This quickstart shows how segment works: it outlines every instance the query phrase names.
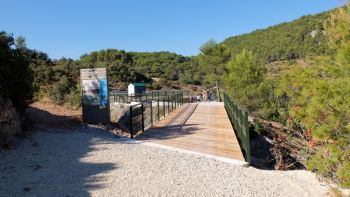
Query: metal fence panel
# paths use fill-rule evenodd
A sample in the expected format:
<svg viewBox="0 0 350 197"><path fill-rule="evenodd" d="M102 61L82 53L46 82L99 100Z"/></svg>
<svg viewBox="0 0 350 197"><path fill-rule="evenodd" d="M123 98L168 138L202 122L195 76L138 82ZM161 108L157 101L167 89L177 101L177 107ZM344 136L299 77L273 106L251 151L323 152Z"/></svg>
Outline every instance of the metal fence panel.
<svg viewBox="0 0 350 197"><path fill-rule="evenodd" d="M238 136L242 150L244 151L244 155L248 163L252 162L251 161L250 148L250 138L249 129L248 114L247 110L237 104L237 102L225 92L224 95L224 105L229 117L234 129L236 132Z"/></svg>
<svg viewBox="0 0 350 197"><path fill-rule="evenodd" d="M148 92L142 95L139 95L135 97L130 97L126 95L121 96L116 94L112 96L116 102L121 101L137 101L141 103L129 106L129 111L126 115L130 117L126 118L129 120L128 127L130 135L132 139L137 133L146 131L145 129L152 126L165 117L172 111L180 107L183 103L183 92L179 91L163 92Z"/></svg>

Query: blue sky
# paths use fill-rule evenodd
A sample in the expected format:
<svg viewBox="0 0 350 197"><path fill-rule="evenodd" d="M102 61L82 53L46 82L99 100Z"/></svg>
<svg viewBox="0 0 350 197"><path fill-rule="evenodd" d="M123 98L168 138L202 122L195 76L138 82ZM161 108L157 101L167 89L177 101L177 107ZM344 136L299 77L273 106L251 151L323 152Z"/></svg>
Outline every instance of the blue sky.
<svg viewBox="0 0 350 197"><path fill-rule="evenodd" d="M170 51L185 55L197 55L200 47L204 42L212 38L220 42L230 36L247 33L259 28L263 28L280 23L293 20L303 15L318 13L339 6L338 0L254 0L247 1L229 0L128 0L121 1L113 0L34 0L30 1L22 0L0 0L1 9L0 16L0 30L15 34L13 36L23 35L26 39L28 47L48 53L50 57L55 59L63 57L78 59L82 54L97 50L111 48L122 49L128 51Z"/></svg>

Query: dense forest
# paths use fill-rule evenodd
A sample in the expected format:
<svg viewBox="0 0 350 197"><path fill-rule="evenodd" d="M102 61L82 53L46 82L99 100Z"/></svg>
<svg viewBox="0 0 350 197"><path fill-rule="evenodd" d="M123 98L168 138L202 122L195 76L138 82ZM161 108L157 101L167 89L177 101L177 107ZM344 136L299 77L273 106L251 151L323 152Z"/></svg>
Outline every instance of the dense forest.
<svg viewBox="0 0 350 197"><path fill-rule="evenodd" d="M350 33L350 11L348 6L332 11L310 16L304 16L299 19L242 35L229 38L220 43L210 40L202 45L198 56L188 57L168 52L130 52L114 49L107 49L84 54L78 60L66 59L52 60L45 53L27 48L23 37L13 38L13 36L4 32L0 32L0 92L2 96L11 98L20 111L33 100L48 95L56 104L67 104L72 107L80 107L79 69L104 67L108 69L111 88L125 90L129 82L146 82L149 89L184 88L202 89L219 85L221 89L225 90L249 110L250 115L270 121L274 121L288 127L304 136L308 146L304 156L307 168L335 180L345 186L350 187Z"/></svg>

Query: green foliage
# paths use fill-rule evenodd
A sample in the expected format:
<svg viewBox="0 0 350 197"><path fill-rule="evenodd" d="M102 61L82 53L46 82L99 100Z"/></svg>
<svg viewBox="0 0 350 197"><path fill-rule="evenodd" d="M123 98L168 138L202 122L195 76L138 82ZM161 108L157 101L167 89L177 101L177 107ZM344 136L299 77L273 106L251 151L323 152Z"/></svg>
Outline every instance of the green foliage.
<svg viewBox="0 0 350 197"><path fill-rule="evenodd" d="M65 103L67 103L71 108L76 109L80 108L81 106L81 100L82 100L81 96L81 92L80 88L74 88L72 89L71 89L70 93L65 96Z"/></svg>
<svg viewBox="0 0 350 197"><path fill-rule="evenodd" d="M223 80L227 88L234 97L240 102L246 106L249 110L253 110L259 108L261 103L261 98L262 91L265 87L262 86L262 84L266 70L261 64L259 64L256 58L251 51L244 50L239 54L234 57L228 62L227 67L228 73L223 76Z"/></svg>
<svg viewBox="0 0 350 197"><path fill-rule="evenodd" d="M311 157L307 163L307 168L310 170L315 171L327 177L330 177L342 184L345 187L350 187L350 150L348 145L342 144L330 144L320 149Z"/></svg>
<svg viewBox="0 0 350 197"><path fill-rule="evenodd" d="M16 43L15 44L18 49L22 49L26 48L26 44L25 39L23 36L18 36L16 39Z"/></svg>
<svg viewBox="0 0 350 197"><path fill-rule="evenodd" d="M212 85L216 84L217 81L220 85L221 83L221 76L226 72L226 68L225 66L227 62L228 62L230 58L230 54L226 47L222 45L217 44L214 40L210 40L204 44L203 45L200 49L201 53L198 56L198 62L200 66L201 70L205 71L204 80L205 84Z"/></svg>
<svg viewBox="0 0 350 197"><path fill-rule="evenodd" d="M288 113L291 119L299 124L302 129L311 131L313 138L321 141L327 145L317 151L317 153L311 157L307 164L309 169L319 172L325 176L335 178L345 186L349 187L350 183L350 177L347 171L350 164L350 70L350 63L349 59L350 53L350 25L349 21L350 13L349 5L332 12L330 18L325 24L329 37L330 43L330 47L335 51L336 55L330 58L325 57L315 58L314 64L302 68L300 67L289 69L287 73L282 74L277 82L277 86L275 93L278 97L285 96L289 97L288 106Z"/></svg>
<svg viewBox="0 0 350 197"><path fill-rule="evenodd" d="M273 26L266 29L259 30L246 34L228 38L221 44L228 48L233 55L240 53L244 49L252 51L255 53L259 61L263 63L272 62L278 60L286 60L304 57L311 55L319 55L327 53L329 50L327 44L327 38L323 26L323 22L329 16L328 12L309 16L304 16L294 21Z"/></svg>
<svg viewBox="0 0 350 197"><path fill-rule="evenodd" d="M350 167L349 156L347 159L349 160L345 161L344 162L343 164L342 162L342 166L337 170L337 175L345 187L346 187L350 188ZM348 156L350 155L349 153Z"/></svg>
<svg viewBox="0 0 350 197"><path fill-rule="evenodd" d="M337 172L349 161L350 153L345 151L350 149L350 105L350 77L344 77L344 70L340 69L331 59L321 58L321 60L315 60L316 63L303 68L301 66L289 69L286 73L282 74L277 81L277 86L275 90L275 94L277 98L287 97L287 111L289 119L296 123L305 131L310 131L314 139L322 141L327 144L329 142L338 144L336 146L331 144L321 150L308 161L308 168L318 172L326 176L339 179L345 179L338 177ZM349 183L339 181L345 185ZM328 153L325 156L324 152Z"/></svg>
<svg viewBox="0 0 350 197"><path fill-rule="evenodd" d="M81 57L78 63L80 68L107 68L109 77L110 84L114 86L118 86L118 82L124 82L123 88L125 88L127 83L134 81L148 81L145 77L140 74L136 72L132 65L133 65L133 60L131 54L124 52L126 51L111 49L103 50L97 52L93 52L88 55L86 54Z"/></svg>
<svg viewBox="0 0 350 197"><path fill-rule="evenodd" d="M326 13L313 16L303 17L291 23L286 23L248 34L227 39L222 44L230 49L233 56L226 66L227 72L222 78L226 88L233 96L248 108L250 112L269 120L276 120L304 131L311 132L311 140L316 140L321 143L314 150L316 154L310 155L307 165L309 169L336 180L344 186L349 187L350 183L349 167L350 162L350 37L350 5L336 10L330 14ZM269 74L261 64L276 60L288 60L268 65ZM294 58L310 56L302 60L295 61ZM213 45L212 41L207 45ZM327 21L323 27L324 20ZM326 45L329 39L330 44Z"/></svg>
<svg viewBox="0 0 350 197"><path fill-rule="evenodd" d="M194 59L181 56L174 53L165 52L145 53L126 52L121 50L110 49L97 51L82 55L79 60L75 60L63 58L58 60L53 61L48 58L46 54L28 49L24 49L27 60L29 60L31 69L34 71L34 82L37 92L43 89L49 89L49 95L53 102L60 104L66 103L73 107L77 106L77 102L80 101L77 86L80 83L79 78L79 70L82 68L96 68L103 67L107 68L110 87L111 86L122 90L127 88L127 85L131 82L141 82L152 83L148 88L155 89L160 89L167 86L170 87L175 84L179 80L184 83L200 84L200 77L198 72L197 63ZM150 79L153 78L158 78L157 82Z"/></svg>
<svg viewBox="0 0 350 197"><path fill-rule="evenodd" d="M349 32L350 24L349 5L347 5L341 8L337 9L336 9L330 13L330 17L329 19L324 21L324 26L327 32L329 40L329 43L330 47L337 50L347 45L350 41Z"/></svg>
<svg viewBox="0 0 350 197"><path fill-rule="evenodd" d="M70 88L72 85L72 84L65 75L60 80L53 84L52 88L49 94L50 97L53 102L57 104L63 104L65 100L65 95L69 93L70 92Z"/></svg>
<svg viewBox="0 0 350 197"><path fill-rule="evenodd" d="M0 32L0 92L1 96L8 97L11 99L16 109L20 111L24 110L31 101L33 96L33 92L32 81L33 81L32 72L29 67L29 62L25 57L21 48L14 48L14 40L12 36L7 34L4 32Z"/></svg>
<svg viewBox="0 0 350 197"><path fill-rule="evenodd" d="M169 81L169 82L174 81L178 81L182 77L182 78L182 82L189 83L195 83L199 81L186 80L187 77L183 77L181 76L187 74L192 76L199 71L195 64L196 63L193 59L189 57L185 57L174 53L166 52L157 52L149 53L145 52L141 53L137 53L133 52L135 53L131 53L133 58L134 64L133 64L138 73L142 73L148 78L158 78Z"/></svg>

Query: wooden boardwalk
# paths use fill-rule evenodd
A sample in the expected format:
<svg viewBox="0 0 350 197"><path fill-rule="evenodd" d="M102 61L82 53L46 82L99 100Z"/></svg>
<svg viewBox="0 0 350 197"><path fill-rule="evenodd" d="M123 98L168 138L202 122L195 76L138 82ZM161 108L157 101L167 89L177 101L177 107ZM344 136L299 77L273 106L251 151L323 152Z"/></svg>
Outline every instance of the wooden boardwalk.
<svg viewBox="0 0 350 197"><path fill-rule="evenodd" d="M181 107L170 114L153 127L147 130L142 134L136 137L137 139L158 144L196 152L204 154L242 161L245 161L231 124L227 115L223 103L200 103L198 104L186 104Z"/></svg>

